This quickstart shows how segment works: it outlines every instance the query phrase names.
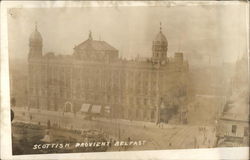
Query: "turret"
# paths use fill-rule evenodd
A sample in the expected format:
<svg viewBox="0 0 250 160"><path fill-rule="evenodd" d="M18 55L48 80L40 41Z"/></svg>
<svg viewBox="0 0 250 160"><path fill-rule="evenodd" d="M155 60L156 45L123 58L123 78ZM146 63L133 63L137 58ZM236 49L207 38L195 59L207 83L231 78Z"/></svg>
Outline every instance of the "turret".
<svg viewBox="0 0 250 160"><path fill-rule="evenodd" d="M37 28L37 25L35 25L35 29L31 34L29 40L29 59L32 58L38 58L42 57L42 52L43 42L42 37L40 33Z"/></svg>
<svg viewBox="0 0 250 160"><path fill-rule="evenodd" d="M165 36L162 32L161 22L160 24L160 31L157 35L153 42L152 49L152 61L155 63L165 63L167 60L167 56L168 44L167 40Z"/></svg>

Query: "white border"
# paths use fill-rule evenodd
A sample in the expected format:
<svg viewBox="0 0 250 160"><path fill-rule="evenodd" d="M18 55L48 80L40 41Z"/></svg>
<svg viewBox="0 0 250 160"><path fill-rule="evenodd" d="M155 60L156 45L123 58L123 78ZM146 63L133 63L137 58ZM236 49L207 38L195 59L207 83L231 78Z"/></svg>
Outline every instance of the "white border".
<svg viewBox="0 0 250 160"><path fill-rule="evenodd" d="M75 2L71 1L58 1L54 2L50 1L38 1L34 2L30 1L5 1L1 3L1 138L1 147L0 145L1 153L1 159L25 159L23 160L32 159L79 159L126 159L168 159L175 160L179 159L192 160L209 160L230 159L234 160L241 159L248 159L249 155L249 147L225 148L203 149L168 150L148 151L113 152L91 153L81 153L59 154L30 155L12 156L10 118L10 102L9 79L8 49L7 20L7 9L12 7L19 8L47 8L70 7L98 7L129 6L160 6L193 5L230 5L242 3L248 3L246 2L236 2L238 1L231 2L227 1L225 2L211 1L207 2L173 1L158 2L154 1L145 2L141 1L124 1L120 2L108 1L98 1L94 2L86 1L82 2L78 1ZM246 5L247 9L250 6Z"/></svg>

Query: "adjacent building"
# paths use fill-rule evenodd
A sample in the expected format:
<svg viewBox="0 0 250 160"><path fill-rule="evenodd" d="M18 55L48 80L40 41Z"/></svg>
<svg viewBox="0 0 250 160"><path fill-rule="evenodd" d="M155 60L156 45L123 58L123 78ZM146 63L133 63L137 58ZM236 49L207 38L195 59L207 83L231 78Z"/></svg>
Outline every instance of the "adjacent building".
<svg viewBox="0 0 250 160"><path fill-rule="evenodd" d="M235 74L232 79L232 83L231 96L228 98L220 117L218 124L217 135L218 140L217 145L220 146L226 146L230 147L241 146L249 146L249 86L248 73L249 75L248 66L248 58L246 54L236 62Z"/></svg>

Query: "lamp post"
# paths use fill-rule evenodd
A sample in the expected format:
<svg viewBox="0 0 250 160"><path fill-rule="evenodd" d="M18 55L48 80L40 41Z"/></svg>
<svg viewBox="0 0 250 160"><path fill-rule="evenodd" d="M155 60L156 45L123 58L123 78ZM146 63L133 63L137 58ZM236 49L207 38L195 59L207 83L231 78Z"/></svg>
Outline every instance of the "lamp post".
<svg viewBox="0 0 250 160"><path fill-rule="evenodd" d="M157 106L156 109L156 124L160 123L161 119L161 107L162 109L164 104L163 103L163 99L161 96L160 101Z"/></svg>

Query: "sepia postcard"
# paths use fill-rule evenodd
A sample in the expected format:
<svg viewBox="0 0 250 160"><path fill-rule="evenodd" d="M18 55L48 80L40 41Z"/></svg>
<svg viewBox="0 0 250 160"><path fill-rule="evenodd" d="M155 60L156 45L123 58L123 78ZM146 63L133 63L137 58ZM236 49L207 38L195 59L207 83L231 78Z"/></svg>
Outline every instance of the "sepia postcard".
<svg viewBox="0 0 250 160"><path fill-rule="evenodd" d="M1 131L1 146L10 147L9 151L13 156L36 155L69 155L75 153L80 153L84 156L90 153L116 155L117 159L130 158L129 153L145 154L149 151L163 151L162 159L165 151L177 154L179 150L195 149L193 153L200 149L224 149L233 152L240 148L244 150L243 158L248 159L249 136L249 51L248 30L249 10L247 2L189 2L179 1L145 2L124 2L28 2L5 6L5 23L0 25L5 29L5 43L1 47L1 65L1 109L5 112L5 123L1 129L9 132L9 146L3 142L3 137ZM179 157L175 155L175 159L182 159L186 156ZM128 155L120 158L119 153ZM219 154L218 159L224 157Z"/></svg>

